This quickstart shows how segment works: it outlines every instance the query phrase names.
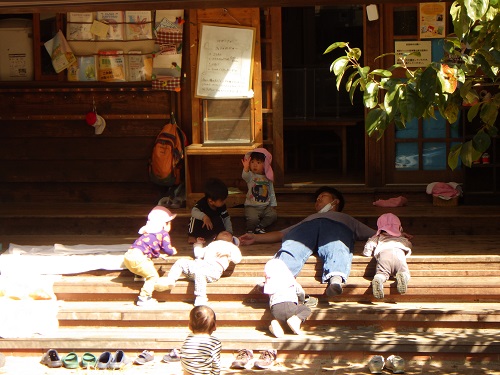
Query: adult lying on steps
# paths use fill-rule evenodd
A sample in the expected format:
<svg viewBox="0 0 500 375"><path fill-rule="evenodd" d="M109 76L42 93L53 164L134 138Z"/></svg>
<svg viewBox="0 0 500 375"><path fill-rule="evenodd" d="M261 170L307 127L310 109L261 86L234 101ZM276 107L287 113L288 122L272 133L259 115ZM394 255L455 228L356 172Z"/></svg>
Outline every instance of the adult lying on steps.
<svg viewBox="0 0 500 375"><path fill-rule="evenodd" d="M322 284L327 282L326 295L330 297L339 295L343 292L342 284L345 284L350 273L355 241L365 241L376 233L376 231L350 216L341 212L345 202L342 193L333 187L322 186L315 193L315 209L317 213L310 215L298 223L282 230L260 234L246 233L240 237L240 244L244 246L256 243L273 243L282 242L281 248L274 257L282 260L287 266L295 277L299 274L304 264L311 255L317 254L323 262Z"/></svg>

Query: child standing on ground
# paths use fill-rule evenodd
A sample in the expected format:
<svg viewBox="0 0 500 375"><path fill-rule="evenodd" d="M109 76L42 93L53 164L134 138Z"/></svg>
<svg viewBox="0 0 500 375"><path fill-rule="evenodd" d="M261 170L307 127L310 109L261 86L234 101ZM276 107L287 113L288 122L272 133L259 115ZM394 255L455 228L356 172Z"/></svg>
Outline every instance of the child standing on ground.
<svg viewBox="0 0 500 375"><path fill-rule="evenodd" d="M252 152L247 153L242 160L243 167L242 178L247 184L248 190L244 204L247 232L260 234L265 233L265 228L274 223L277 219L277 213L275 209L277 203L273 185L274 175L271 165L272 157L270 153L264 148L257 148Z"/></svg>
<svg viewBox="0 0 500 375"><path fill-rule="evenodd" d="M192 244L196 242L196 239L200 237L209 242L213 240L221 231L227 231L232 234L233 232L231 220L225 203L228 196L228 190L224 182L216 178L211 178L206 183L204 189L204 197L198 201L192 209L188 232L188 242Z"/></svg>
<svg viewBox="0 0 500 375"><path fill-rule="evenodd" d="M295 334L301 334L301 325L311 314L311 310L308 306L304 305L305 297L305 293L301 285L297 282L295 278L284 262L279 259L273 258L266 263L265 268L265 274L264 293L269 295L271 312L274 318L271 322L269 329L272 334L277 337L281 337L285 334L281 324L287 324Z"/></svg>
<svg viewBox="0 0 500 375"><path fill-rule="evenodd" d="M387 213L380 216L377 221L377 225L378 229L375 235L368 239L363 251L363 255L368 257L373 256L377 261L376 274L372 282L372 287L375 298L380 299L384 298L383 283L388 280L390 276L395 276L397 283L397 289L400 294L406 294L408 283L410 279L410 274L406 259L411 255L412 244L409 239L411 236L404 233L400 220L397 216L391 213Z"/></svg>
<svg viewBox="0 0 500 375"><path fill-rule="evenodd" d="M172 289L182 274L195 282L194 292L195 296L194 306L206 305L208 301L206 289L208 284L219 280L223 273L229 266L230 262L236 264L241 261L242 255L237 245L240 241L227 231L222 231L217 235L216 239L205 247L203 238L199 238L194 245L194 250L195 260L183 258L179 259L174 263L169 272L167 277L160 281L156 286L156 290L160 291Z"/></svg>
<svg viewBox="0 0 500 375"><path fill-rule="evenodd" d="M192 333L190 333L185 340L181 349L181 364L185 374L198 375L219 375L221 367L220 365L221 341L212 335L216 328L216 317L214 312L209 306L197 306L190 311L189 327Z"/></svg>
<svg viewBox="0 0 500 375"><path fill-rule="evenodd" d="M148 220L145 226L141 227L138 233L142 235L132 244L130 249L124 254L124 264L131 272L144 278L144 284L136 301L136 306L145 306L158 303L156 299L152 298L152 294L155 286L159 279L159 275L152 260L158 258L165 258L176 254L177 252L171 243L169 232L171 228L171 221L177 216L170 212L167 208L160 206L155 206L148 215Z"/></svg>

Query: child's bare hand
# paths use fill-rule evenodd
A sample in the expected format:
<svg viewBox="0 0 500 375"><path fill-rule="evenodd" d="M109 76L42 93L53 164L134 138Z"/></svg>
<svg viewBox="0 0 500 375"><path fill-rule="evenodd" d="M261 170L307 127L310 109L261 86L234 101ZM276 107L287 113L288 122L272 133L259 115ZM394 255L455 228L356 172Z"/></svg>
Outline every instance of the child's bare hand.
<svg viewBox="0 0 500 375"><path fill-rule="evenodd" d="M249 245L253 244L255 241L255 235L252 233L246 233L239 237L240 243L242 246Z"/></svg>
<svg viewBox="0 0 500 375"><path fill-rule="evenodd" d="M213 229L213 225L211 220L206 214L203 218L203 223L202 228L205 227L210 230Z"/></svg>
<svg viewBox="0 0 500 375"><path fill-rule="evenodd" d="M251 158L245 157L241 160L242 162L242 164L245 172L248 172L249 171L250 159Z"/></svg>

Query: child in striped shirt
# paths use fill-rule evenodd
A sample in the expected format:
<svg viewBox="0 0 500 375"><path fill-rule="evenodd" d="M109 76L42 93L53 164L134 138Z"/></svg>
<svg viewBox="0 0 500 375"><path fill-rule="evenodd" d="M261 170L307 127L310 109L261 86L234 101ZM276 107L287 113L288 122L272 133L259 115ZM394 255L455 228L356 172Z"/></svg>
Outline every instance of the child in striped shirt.
<svg viewBox="0 0 500 375"><path fill-rule="evenodd" d="M185 374L196 375L220 375L221 366L220 365L221 341L211 334L216 330L216 317L214 312L209 306L195 306L190 313L189 328L191 332L185 340L181 349L181 364Z"/></svg>

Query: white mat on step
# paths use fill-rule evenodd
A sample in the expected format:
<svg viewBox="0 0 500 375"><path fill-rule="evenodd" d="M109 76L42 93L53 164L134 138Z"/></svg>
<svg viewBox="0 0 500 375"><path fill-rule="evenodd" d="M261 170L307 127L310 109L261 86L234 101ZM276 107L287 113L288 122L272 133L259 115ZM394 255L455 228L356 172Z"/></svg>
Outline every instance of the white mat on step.
<svg viewBox="0 0 500 375"><path fill-rule="evenodd" d="M53 275L72 274L101 269L108 270L119 270L124 269L123 258L124 253L130 248L130 244L102 245L87 245L83 244L70 246L61 244L54 244L54 246L43 246L17 245L11 243L8 248L0 257L0 272L2 275L17 274L21 272L24 274Z"/></svg>

